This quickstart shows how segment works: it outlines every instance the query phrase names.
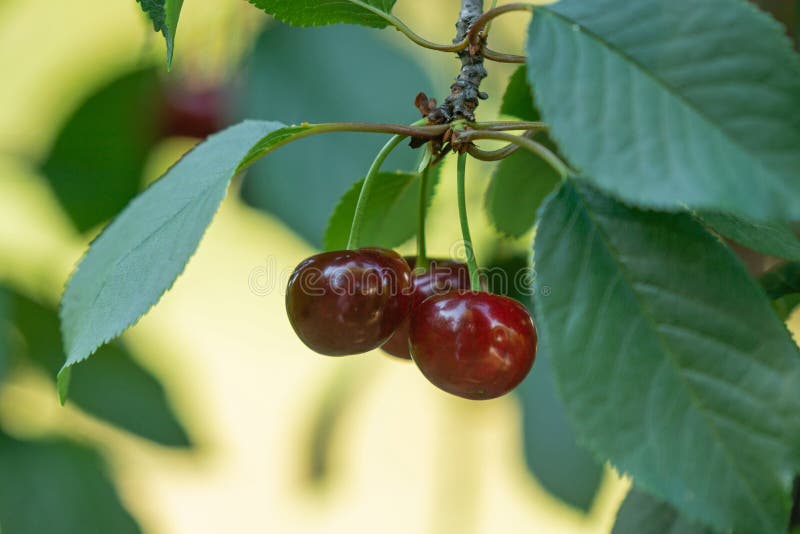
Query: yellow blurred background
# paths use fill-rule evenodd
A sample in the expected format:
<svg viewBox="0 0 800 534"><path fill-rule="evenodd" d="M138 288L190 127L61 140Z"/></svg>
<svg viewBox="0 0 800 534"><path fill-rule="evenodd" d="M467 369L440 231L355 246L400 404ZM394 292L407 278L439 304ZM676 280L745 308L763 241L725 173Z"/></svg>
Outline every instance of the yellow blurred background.
<svg viewBox="0 0 800 534"><path fill-rule="evenodd" d="M628 485L609 469L588 514L568 506L549 494L528 471L523 458L519 403L515 396L480 403L461 400L434 389L412 365L375 353L343 359L316 356L296 339L285 316L282 286L264 294L252 291L252 274L265 266L286 274L314 249L275 218L245 205L233 191L227 198L184 273L156 307L123 336L138 361L158 377L196 446L188 451L164 448L100 422L69 403L60 408L51 376L35 371L16 374L0 397L0 425L15 436L64 435L99 447L108 461L121 498L145 532L162 534L235 532L332 533L434 533L439 534L608 532ZM133 0L6 0L0 4L0 140L0 279L53 306L91 237L76 232L33 162L44 156L65 119L92 87L138 64L163 64L163 45ZM174 77L224 80L269 17L243 1L186 0L177 36ZM459 1L400 0L394 12L419 33L438 42L449 42ZM431 222L430 247L444 255L456 239L452 162L448 161ZM379 36L396 49L424 56L421 63L443 97L458 67L451 55L413 50L400 34L385 29ZM308 455L326 405L347 406L331 431L323 479L314 479ZM175 137L160 144L147 162L147 180L155 179L196 141ZM493 49L521 51L526 18L498 20L492 31ZM472 216L479 250L495 239L479 207L482 188L471 187ZM493 96L500 95L513 67L492 64L484 88ZM481 104L481 118L497 115L499 97ZM471 168L472 183L480 183L485 166Z"/></svg>

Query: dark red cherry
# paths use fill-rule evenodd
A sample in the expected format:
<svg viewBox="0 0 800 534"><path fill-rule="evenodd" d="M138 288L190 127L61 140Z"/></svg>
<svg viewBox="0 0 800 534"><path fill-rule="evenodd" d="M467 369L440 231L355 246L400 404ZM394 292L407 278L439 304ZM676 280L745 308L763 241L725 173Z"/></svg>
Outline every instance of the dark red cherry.
<svg viewBox="0 0 800 534"><path fill-rule="evenodd" d="M414 312L411 318L410 342L413 359L424 375L435 385L448 392L461 397L478 400L495 398L504 395L519 385L528 373L534 361L537 347L537 335L531 316L521 304L506 297L480 292L454 292L428 298Z"/></svg>
<svg viewBox="0 0 800 534"><path fill-rule="evenodd" d="M226 122L226 96L223 89L214 86L194 87L185 84L180 85L171 85L167 88L164 108L162 112L161 122L162 133L166 136L182 136L200 138L204 138L218 131L224 127Z"/></svg>
<svg viewBox="0 0 800 534"><path fill-rule="evenodd" d="M469 290L469 272L466 264L452 261L431 259L428 270L415 270L416 257L405 257L412 270L413 294L412 313L426 299L434 295L446 293L456 290ZM389 354L400 358L411 359L409 347L409 338L410 316L401 325L388 341L381 348Z"/></svg>
<svg viewBox="0 0 800 534"><path fill-rule="evenodd" d="M403 258L393 251L376 248L357 249L322 253L308 258L297 267L289 280L286 299L286 307L289 320L298 336L310 349L322 354L336 356L361 353L380 347L407 317L412 303L412 285L410 268Z"/></svg>

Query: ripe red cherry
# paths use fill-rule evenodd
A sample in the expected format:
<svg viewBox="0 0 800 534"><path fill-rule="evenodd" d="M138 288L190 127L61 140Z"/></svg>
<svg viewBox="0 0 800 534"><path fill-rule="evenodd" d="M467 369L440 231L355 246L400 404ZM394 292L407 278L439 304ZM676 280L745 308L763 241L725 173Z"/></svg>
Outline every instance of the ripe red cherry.
<svg viewBox="0 0 800 534"><path fill-rule="evenodd" d="M506 297L480 292L454 292L429 298L418 307L411 318L410 341L413 359L426 378L441 389L458 396L475 400L490 399L504 395L517 386L527 375L534 361L537 345L537 335L531 316L521 304Z"/></svg>
<svg viewBox="0 0 800 534"><path fill-rule="evenodd" d="M289 280L286 299L286 307L289 320L298 336L310 349L322 354L336 356L366 352L382 345L406 318L410 310L412 288L410 268L403 258L393 251L376 248L359 249L323 253L308 258L297 267Z"/></svg>
<svg viewBox="0 0 800 534"><path fill-rule="evenodd" d="M182 136L200 138L204 138L220 130L225 126L226 118L226 96L223 88L211 86L198 87L182 84L167 87L164 105L161 115L161 125L163 136Z"/></svg>
<svg viewBox="0 0 800 534"><path fill-rule="evenodd" d="M431 259L429 267L426 271L421 271L414 270L416 263L416 257L407 257L406 260L412 269L413 294L412 313L423 301L431 296L450 292L456 290L469 290L469 272L467 266L463 263L451 261ZM400 326L394 334L381 348L389 354L400 358L411 359L409 344L410 315Z"/></svg>

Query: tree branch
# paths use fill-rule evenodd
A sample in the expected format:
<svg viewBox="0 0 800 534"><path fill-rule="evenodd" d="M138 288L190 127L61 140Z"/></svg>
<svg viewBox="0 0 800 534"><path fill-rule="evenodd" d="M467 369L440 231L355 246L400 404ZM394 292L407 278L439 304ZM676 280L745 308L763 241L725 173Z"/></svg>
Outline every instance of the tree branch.
<svg viewBox="0 0 800 534"><path fill-rule="evenodd" d="M449 123L454 120L465 119L474 122L474 112L478 105L480 99L487 99L488 95L480 91L479 87L483 79L488 75L484 65L484 57L480 46L469 46L457 53L462 65L461 70L455 82L451 87L451 93L446 99L444 103L435 109L428 115L428 119L435 124ZM462 0L460 13L456 26L457 32L453 43L460 43L466 38L472 25L479 19L483 12L483 0Z"/></svg>

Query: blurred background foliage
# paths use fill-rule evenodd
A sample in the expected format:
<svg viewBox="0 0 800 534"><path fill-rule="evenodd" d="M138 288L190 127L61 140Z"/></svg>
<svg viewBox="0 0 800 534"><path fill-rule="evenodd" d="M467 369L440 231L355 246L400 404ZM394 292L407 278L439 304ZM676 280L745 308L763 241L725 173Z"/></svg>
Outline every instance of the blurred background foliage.
<svg viewBox="0 0 800 534"><path fill-rule="evenodd" d="M420 532L468 534L498 532L608 532L629 483L593 459L576 441L556 392L547 355L541 352L533 371L515 395L481 404L452 398L430 386L411 365L377 353L342 360L314 356L294 338L283 311L283 287L295 263L322 246L326 224L340 199L364 174L382 136L343 134L307 139L280 150L239 178L186 272L159 305L133 329L73 371L70 403L59 408L52 378L63 361L56 306L63 284L88 243L109 219L199 139L245 117L297 123L348 120L407 123L419 117L412 100L419 91L442 99L458 66L453 56L415 50L396 33L346 26L300 29L273 22L245 2L185 2L171 74L164 71L162 44L134 2L6 0L0 4L0 99L0 258L0 530L4 534L103 532ZM521 156L499 168L477 163L470 167L469 192L480 260L514 279L528 266L530 221L516 212L490 221L484 206L534 203L548 191L516 186L553 180ZM429 245L435 255L450 256L458 247L452 160L444 163L430 221ZM449 40L459 1L400 0L395 12L422 34L441 42ZM536 113L499 105L515 68L493 64L484 87L492 97L479 108L482 118ZM526 20L498 19L492 36L494 48L519 52ZM764 1L789 28L797 27L797 1ZM407 148L391 156L386 170L413 171L420 155ZM505 285L492 288L530 304L530 298ZM633 498L627 502L631 521L637 520ZM413 252L412 239L400 251Z"/></svg>

